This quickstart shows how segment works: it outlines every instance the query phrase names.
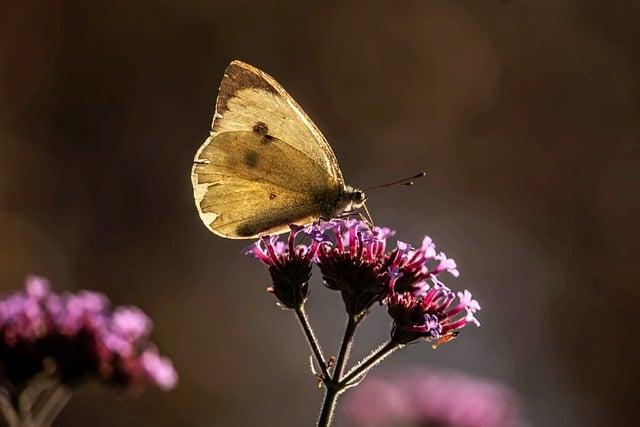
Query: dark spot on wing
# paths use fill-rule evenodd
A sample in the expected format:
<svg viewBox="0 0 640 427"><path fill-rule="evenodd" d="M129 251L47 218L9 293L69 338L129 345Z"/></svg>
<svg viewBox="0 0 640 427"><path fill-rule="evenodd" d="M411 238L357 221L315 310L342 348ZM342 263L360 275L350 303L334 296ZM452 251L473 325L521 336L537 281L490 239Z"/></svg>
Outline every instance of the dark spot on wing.
<svg viewBox="0 0 640 427"><path fill-rule="evenodd" d="M267 134L269 130L267 125L263 122L258 121L253 127L253 131L257 133L262 135L266 135Z"/></svg>
<svg viewBox="0 0 640 427"><path fill-rule="evenodd" d="M263 232L262 227L259 227L254 224L248 223L250 224L245 224L238 226L238 227L235 231L238 236L242 237L246 237L253 236L259 234L262 230Z"/></svg>
<svg viewBox="0 0 640 427"><path fill-rule="evenodd" d="M261 142L267 144L271 142L275 139L272 135L268 135L269 128L268 127L264 122L258 121L253 127L253 132L261 136Z"/></svg>
<svg viewBox="0 0 640 427"><path fill-rule="evenodd" d="M272 200L276 198L276 194L272 192L271 192L269 196L269 199Z"/></svg>
<svg viewBox="0 0 640 427"><path fill-rule="evenodd" d="M248 151L245 155L244 160L246 165L251 168L255 168L257 166L258 162L258 153L254 151Z"/></svg>

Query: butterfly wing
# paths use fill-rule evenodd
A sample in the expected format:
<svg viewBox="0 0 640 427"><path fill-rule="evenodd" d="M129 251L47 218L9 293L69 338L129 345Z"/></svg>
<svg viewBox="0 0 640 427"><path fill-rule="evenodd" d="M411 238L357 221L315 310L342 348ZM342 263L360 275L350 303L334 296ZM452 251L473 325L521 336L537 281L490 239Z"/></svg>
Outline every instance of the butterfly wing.
<svg viewBox="0 0 640 427"><path fill-rule="evenodd" d="M275 80L260 70L235 60L227 67L218 96L211 134L196 154L192 171L195 202L202 220L213 233L229 238L251 238L264 233L276 233L286 231L289 223L307 224L320 216L321 205L345 186L333 152L319 130L297 104Z"/></svg>
<svg viewBox="0 0 640 427"><path fill-rule="evenodd" d="M193 169L195 196L201 218L207 227L216 234L229 238L251 238L264 233L276 233L286 231L290 223L307 224L319 216L319 203L330 189L318 184L327 178L325 171L318 165L281 140L272 137L267 141L256 132L223 132L209 138L200 152Z"/></svg>
<svg viewBox="0 0 640 427"><path fill-rule="evenodd" d="M233 131L253 131L257 123L265 124L267 133L281 140L296 149L326 170L330 178L341 184L343 179L336 157L325 138L313 122L296 102L275 79L257 68L240 61L233 61L227 68L219 90L212 126L212 135Z"/></svg>

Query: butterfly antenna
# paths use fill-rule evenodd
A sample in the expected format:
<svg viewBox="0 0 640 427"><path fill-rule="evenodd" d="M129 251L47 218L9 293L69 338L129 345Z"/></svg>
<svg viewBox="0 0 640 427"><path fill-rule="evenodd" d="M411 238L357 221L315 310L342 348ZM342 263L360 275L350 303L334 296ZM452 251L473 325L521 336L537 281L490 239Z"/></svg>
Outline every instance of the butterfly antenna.
<svg viewBox="0 0 640 427"><path fill-rule="evenodd" d="M415 184L414 180L425 176L426 174L424 171L410 177L395 181L363 189L363 191L369 191L374 189L378 189L392 186L396 185L400 185L411 186Z"/></svg>

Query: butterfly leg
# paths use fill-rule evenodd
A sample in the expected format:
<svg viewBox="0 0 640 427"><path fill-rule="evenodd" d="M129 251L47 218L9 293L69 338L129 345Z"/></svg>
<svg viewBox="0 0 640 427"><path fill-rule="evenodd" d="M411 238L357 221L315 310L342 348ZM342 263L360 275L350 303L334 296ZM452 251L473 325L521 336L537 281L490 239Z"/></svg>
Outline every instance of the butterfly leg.
<svg viewBox="0 0 640 427"><path fill-rule="evenodd" d="M355 217L364 222L371 228L375 227L374 226L373 222L370 215L369 215L368 211L365 211L366 215L362 212L358 210L349 210L351 211L346 211L340 214L337 218L339 219Z"/></svg>
<svg viewBox="0 0 640 427"><path fill-rule="evenodd" d="M375 226L371 215L366 205L366 203L363 203L362 207L365 213L367 218L366 222L369 224L371 228L374 228Z"/></svg>

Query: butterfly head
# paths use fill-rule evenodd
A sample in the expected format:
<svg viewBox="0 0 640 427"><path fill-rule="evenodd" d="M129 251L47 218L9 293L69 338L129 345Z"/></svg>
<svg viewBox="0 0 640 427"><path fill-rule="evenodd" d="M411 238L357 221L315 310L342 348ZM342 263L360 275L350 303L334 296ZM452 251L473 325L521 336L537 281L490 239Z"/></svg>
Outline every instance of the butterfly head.
<svg viewBox="0 0 640 427"><path fill-rule="evenodd" d="M345 188L344 199L344 211L351 211L359 208L363 206L366 201L366 196L364 191L348 186Z"/></svg>

